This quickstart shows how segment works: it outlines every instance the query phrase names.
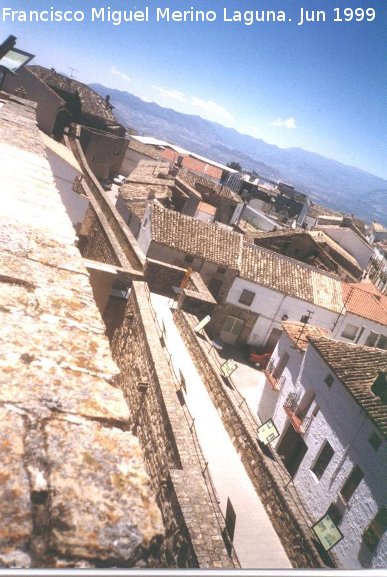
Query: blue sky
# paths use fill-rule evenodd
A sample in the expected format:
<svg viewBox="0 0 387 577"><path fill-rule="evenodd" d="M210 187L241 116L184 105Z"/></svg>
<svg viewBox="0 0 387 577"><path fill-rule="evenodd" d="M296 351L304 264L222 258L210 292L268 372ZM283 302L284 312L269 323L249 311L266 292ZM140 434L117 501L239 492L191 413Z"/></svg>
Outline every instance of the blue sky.
<svg viewBox="0 0 387 577"><path fill-rule="evenodd" d="M386 145L386 53L387 11L384 0L233 0L228 2L219 0L139 0L135 3L128 0L38 0L3 0L0 6L20 10L43 10L52 6L56 10L83 10L86 19L80 23L39 22L14 22L0 18L1 40L11 33L18 37L18 47L36 53L35 63L55 68L84 82L96 82L133 93L141 98L179 111L202 116L282 147L300 147L357 167L387 178ZM139 10L149 6L150 22L123 22L119 27L107 22L91 22L91 9L104 6L116 10ZM214 10L217 16L216 22L156 22L156 7L168 7L172 10ZM241 22L224 22L224 7L229 18L235 10L283 10L286 14L286 22L255 22L250 27ZM334 7L375 8L376 18L370 22L334 22ZM325 10L326 20L298 25L301 6L309 11Z"/></svg>

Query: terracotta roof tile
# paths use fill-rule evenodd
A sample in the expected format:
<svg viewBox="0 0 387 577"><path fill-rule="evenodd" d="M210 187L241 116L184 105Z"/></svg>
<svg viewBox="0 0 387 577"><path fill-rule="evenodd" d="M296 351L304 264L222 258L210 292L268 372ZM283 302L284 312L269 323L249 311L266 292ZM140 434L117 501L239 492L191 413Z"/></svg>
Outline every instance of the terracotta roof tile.
<svg viewBox="0 0 387 577"><path fill-rule="evenodd" d="M154 241L168 246L172 246L177 250L202 258L215 263L235 269L239 269L239 258L241 250L242 236L219 227L215 224L203 222L177 212L151 205L151 233Z"/></svg>
<svg viewBox="0 0 387 577"><path fill-rule="evenodd" d="M242 253L241 277L261 285L312 303L316 305L339 313L343 306L341 284L339 280L314 268L266 249L250 245L244 245Z"/></svg>
<svg viewBox="0 0 387 577"><path fill-rule="evenodd" d="M377 395L372 392L371 388L379 372L387 372L387 351L353 344L349 344L322 337L309 336L309 340L337 377L353 396L358 403L378 427L386 438L387 434L387 404Z"/></svg>
<svg viewBox="0 0 387 577"><path fill-rule="evenodd" d="M369 282L365 283L361 282L359 283L343 283L343 297L346 309L349 312L374 321L380 324L387 325L387 297L380 292L372 283Z"/></svg>
<svg viewBox="0 0 387 577"><path fill-rule="evenodd" d="M315 336L316 337L326 336L328 332L324 329L311 325L298 322L290 322L288 321L283 323L283 328L286 333L299 350L305 351L307 349L309 342L309 337Z"/></svg>

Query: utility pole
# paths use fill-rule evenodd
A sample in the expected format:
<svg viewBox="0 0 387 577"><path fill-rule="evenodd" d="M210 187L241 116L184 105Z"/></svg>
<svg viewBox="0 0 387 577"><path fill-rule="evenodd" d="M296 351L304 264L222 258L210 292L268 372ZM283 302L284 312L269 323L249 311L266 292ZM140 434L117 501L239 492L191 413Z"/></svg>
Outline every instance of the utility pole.
<svg viewBox="0 0 387 577"><path fill-rule="evenodd" d="M314 311L307 310L307 314L302 317L301 321L303 322L303 326L298 336L294 346L297 348L297 345L304 331L306 326L309 322L310 319L314 313L312 312Z"/></svg>

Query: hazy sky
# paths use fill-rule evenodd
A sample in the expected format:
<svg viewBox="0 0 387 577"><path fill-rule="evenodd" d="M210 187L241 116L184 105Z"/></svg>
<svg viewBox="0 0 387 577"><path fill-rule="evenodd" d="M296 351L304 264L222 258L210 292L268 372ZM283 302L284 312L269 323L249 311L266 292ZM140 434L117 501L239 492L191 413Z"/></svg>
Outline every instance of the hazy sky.
<svg viewBox="0 0 387 577"><path fill-rule="evenodd" d="M2 0L0 11L1 41L10 33L18 37L17 47L36 53L35 62L58 70L84 82L96 82L133 93L143 99L184 112L202 116L282 147L302 147L387 178L386 143L386 54L387 10L385 0L224 0L153 0L132 2L128 0L49 0ZM16 10L75 10L84 12L83 22L13 22L1 12L6 7ZM124 22L116 26L111 22L91 21L91 10L109 6L112 10L131 11L149 8L149 22ZM213 22L176 22L156 21L157 9L186 10L208 10ZM229 19L235 11L285 11L286 22L224 22L224 8ZM354 8L375 9L375 20L367 22L373 16L370 10L363 21L334 22L334 16L344 18L343 7ZM323 10L327 19L298 25L301 7L310 14ZM342 7L339 15L334 12L334 7Z"/></svg>

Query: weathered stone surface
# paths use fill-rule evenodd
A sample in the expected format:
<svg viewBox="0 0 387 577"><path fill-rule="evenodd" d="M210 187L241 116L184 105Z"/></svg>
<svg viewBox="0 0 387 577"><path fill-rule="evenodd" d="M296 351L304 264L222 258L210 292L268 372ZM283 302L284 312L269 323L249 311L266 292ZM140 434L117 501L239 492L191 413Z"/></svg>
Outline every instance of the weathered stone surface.
<svg viewBox="0 0 387 577"><path fill-rule="evenodd" d="M154 536L155 526L161 530L159 512L149 492L149 480L142 466L141 451L137 440L129 433L124 433L118 429L105 427L82 419L66 419L49 421L46 428L47 450L49 476L48 480L51 490L51 510L52 534L50 540L51 547L65 557L69 555L102 560L114 560L118 563L124 563L135 557L136 548L147 547Z"/></svg>
<svg viewBox="0 0 387 577"><path fill-rule="evenodd" d="M11 563L12 552L16 549L25 547L32 531L32 518L30 504L30 495L29 482L25 462L24 442L25 428L22 415L12 407L0 407L0 450L1 458L0 481L0 554L7 556L10 555L9 562Z"/></svg>
<svg viewBox="0 0 387 577"><path fill-rule="evenodd" d="M112 384L119 371L112 358L103 323L94 300L87 273L75 244L76 237L54 184L53 178L35 122L33 105L11 100L0 106L0 309L0 567L94 567L103 564L117 566L145 565L154 543L163 535L161 517L151 490L137 439L129 431L129 411L121 391Z"/></svg>

